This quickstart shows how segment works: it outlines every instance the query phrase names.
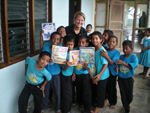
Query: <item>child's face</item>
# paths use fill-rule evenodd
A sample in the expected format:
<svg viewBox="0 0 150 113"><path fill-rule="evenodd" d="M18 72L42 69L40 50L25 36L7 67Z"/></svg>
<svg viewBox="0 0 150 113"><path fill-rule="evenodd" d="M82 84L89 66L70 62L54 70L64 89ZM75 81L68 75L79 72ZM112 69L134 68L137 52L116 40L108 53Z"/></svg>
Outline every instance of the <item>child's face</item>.
<svg viewBox="0 0 150 113"><path fill-rule="evenodd" d="M50 59L50 57L46 55L42 56L40 59L39 57L38 63L41 68L43 68L49 63Z"/></svg>
<svg viewBox="0 0 150 113"><path fill-rule="evenodd" d="M83 39L79 39L78 44L79 47L86 47L87 45L86 39L84 37Z"/></svg>
<svg viewBox="0 0 150 113"><path fill-rule="evenodd" d="M56 34L54 34L51 40L52 45L58 45L60 42L60 36Z"/></svg>
<svg viewBox="0 0 150 113"><path fill-rule="evenodd" d="M108 45L111 50L115 49L115 48L117 45L116 38L111 37L108 43Z"/></svg>
<svg viewBox="0 0 150 113"><path fill-rule="evenodd" d="M109 38L108 33L103 33L103 39L104 41L108 40L108 36Z"/></svg>
<svg viewBox="0 0 150 113"><path fill-rule="evenodd" d="M79 15L78 15L75 20L74 23L77 28L81 28L83 26L84 22L85 21L83 16Z"/></svg>
<svg viewBox="0 0 150 113"><path fill-rule="evenodd" d="M67 46L69 51L73 50L74 46L74 42L70 41L71 42L67 42L66 46Z"/></svg>
<svg viewBox="0 0 150 113"><path fill-rule="evenodd" d="M65 37L66 36L66 32L65 28L60 28L58 32L59 34L60 32L61 37Z"/></svg>
<svg viewBox="0 0 150 113"><path fill-rule="evenodd" d="M92 42L95 47L100 45L102 41L102 39L99 39L101 38L97 35L92 35Z"/></svg>
<svg viewBox="0 0 150 113"><path fill-rule="evenodd" d="M91 33L92 29L92 27L90 26L87 27L87 32L90 33Z"/></svg>
<svg viewBox="0 0 150 113"><path fill-rule="evenodd" d="M146 31L146 35L149 36L150 36L150 32Z"/></svg>
<svg viewBox="0 0 150 113"><path fill-rule="evenodd" d="M131 49L128 45L124 45L126 46L123 46L123 51L125 56L129 56L132 52L132 47Z"/></svg>

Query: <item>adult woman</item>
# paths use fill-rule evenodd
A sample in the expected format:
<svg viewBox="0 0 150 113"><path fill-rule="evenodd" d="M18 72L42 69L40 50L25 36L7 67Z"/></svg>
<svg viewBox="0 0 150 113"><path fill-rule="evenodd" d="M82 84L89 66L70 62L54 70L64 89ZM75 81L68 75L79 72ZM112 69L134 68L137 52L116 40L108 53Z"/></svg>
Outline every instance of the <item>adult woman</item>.
<svg viewBox="0 0 150 113"><path fill-rule="evenodd" d="M84 13L80 12L76 12L74 16L74 24L70 25L66 27L66 31L67 35L73 35L73 36L75 39L75 47L77 47L78 39L79 37L83 35L87 35L87 31L82 27L85 21L85 17Z"/></svg>

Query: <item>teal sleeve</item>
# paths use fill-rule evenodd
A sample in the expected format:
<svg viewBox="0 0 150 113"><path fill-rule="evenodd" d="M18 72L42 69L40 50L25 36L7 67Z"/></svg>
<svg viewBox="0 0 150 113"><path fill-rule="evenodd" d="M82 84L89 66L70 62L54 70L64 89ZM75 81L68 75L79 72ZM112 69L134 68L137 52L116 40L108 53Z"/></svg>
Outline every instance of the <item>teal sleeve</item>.
<svg viewBox="0 0 150 113"><path fill-rule="evenodd" d="M135 69L138 65L138 59L136 55L133 55L133 56L130 63L128 64L133 68L131 69Z"/></svg>
<svg viewBox="0 0 150 113"><path fill-rule="evenodd" d="M117 59L118 60L120 57L120 52L117 52L112 59L112 60L115 64Z"/></svg>
<svg viewBox="0 0 150 113"><path fill-rule="evenodd" d="M32 58L31 57L27 57L25 61L25 64L29 64L29 62L30 62Z"/></svg>
<svg viewBox="0 0 150 113"><path fill-rule="evenodd" d="M51 80L52 78L52 76L45 68L44 75L46 77L47 81Z"/></svg>

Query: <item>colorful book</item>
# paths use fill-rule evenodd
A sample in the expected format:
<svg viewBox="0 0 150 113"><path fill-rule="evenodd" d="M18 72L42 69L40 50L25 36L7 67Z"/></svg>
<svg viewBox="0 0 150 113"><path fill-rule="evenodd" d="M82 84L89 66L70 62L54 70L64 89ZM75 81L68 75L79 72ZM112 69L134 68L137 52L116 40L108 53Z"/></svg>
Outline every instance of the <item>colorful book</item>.
<svg viewBox="0 0 150 113"><path fill-rule="evenodd" d="M67 56L68 47L65 47L53 45L52 48L52 59L54 63L63 64L65 63Z"/></svg>
<svg viewBox="0 0 150 113"><path fill-rule="evenodd" d="M72 62L74 64L71 66L76 66L79 62L79 50L72 50L74 51L70 51L69 54L69 62Z"/></svg>
<svg viewBox="0 0 150 113"><path fill-rule="evenodd" d="M79 55L80 53L79 57L80 63L95 63L95 48L93 47L80 47Z"/></svg>
<svg viewBox="0 0 150 113"><path fill-rule="evenodd" d="M43 36L43 40L45 41L50 40L50 37L53 32L56 31L55 23L42 23L42 30L44 31Z"/></svg>

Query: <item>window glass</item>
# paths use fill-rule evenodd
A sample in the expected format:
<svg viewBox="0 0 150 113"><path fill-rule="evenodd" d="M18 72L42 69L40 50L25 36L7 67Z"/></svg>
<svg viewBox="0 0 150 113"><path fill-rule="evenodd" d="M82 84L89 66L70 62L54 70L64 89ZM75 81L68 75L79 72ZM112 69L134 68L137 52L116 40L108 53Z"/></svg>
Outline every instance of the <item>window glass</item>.
<svg viewBox="0 0 150 113"><path fill-rule="evenodd" d="M40 37L41 25L42 23L46 23L48 19L47 20L47 16L48 12L47 14L48 11L47 0L35 0L34 3L34 12L35 16L34 14L35 18L35 48L36 50L40 49Z"/></svg>
<svg viewBox="0 0 150 113"><path fill-rule="evenodd" d="M29 7L28 0L7 0L7 4L8 18L8 31L9 41L9 45L10 57L19 56L28 52L29 52Z"/></svg>

